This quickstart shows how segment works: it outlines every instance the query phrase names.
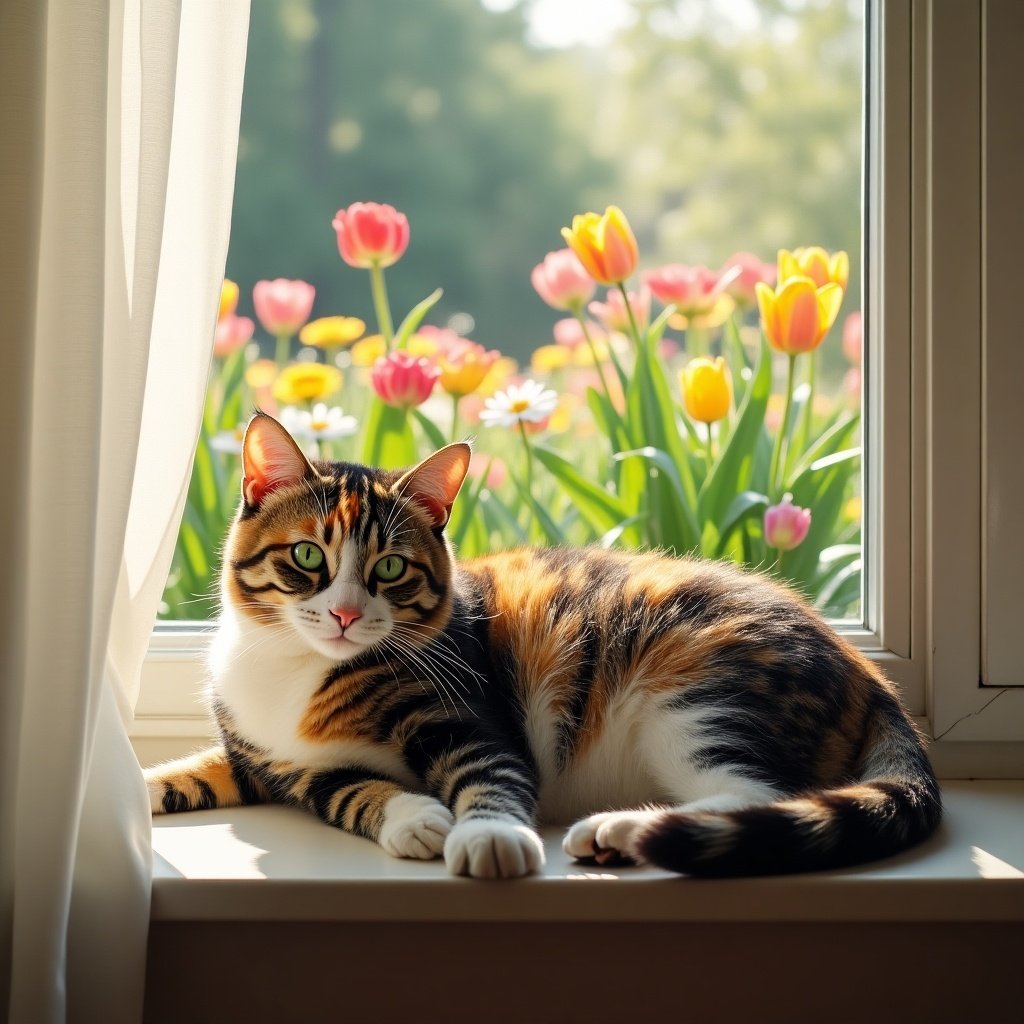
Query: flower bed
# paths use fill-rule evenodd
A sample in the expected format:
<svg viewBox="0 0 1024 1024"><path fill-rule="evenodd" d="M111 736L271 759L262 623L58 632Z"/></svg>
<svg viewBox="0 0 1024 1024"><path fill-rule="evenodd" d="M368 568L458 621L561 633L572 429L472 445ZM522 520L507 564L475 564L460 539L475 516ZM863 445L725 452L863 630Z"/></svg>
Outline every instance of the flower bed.
<svg viewBox="0 0 1024 1024"><path fill-rule="evenodd" d="M279 417L312 456L396 467L412 464L453 439L476 438L471 473L447 531L461 558L520 544L599 544L629 548L655 547L742 563L787 579L832 617L854 614L859 603L861 563L859 411L860 316L846 316L842 348L852 366L840 394L826 396L816 380L817 353L838 318L848 277L848 256L813 248L780 251L776 265L740 252L719 271L674 264L637 276L640 252L627 220L618 208L579 216L562 232L568 247L547 255L530 277L539 297L566 316L554 324L554 341L533 351L528 375L504 355L426 320L442 292L431 293L394 328L383 271L399 261L410 239L405 216L386 205L355 203L334 217L340 255L347 265L369 271L378 331L366 336L363 321L338 315L309 320L316 299L312 284L281 279L256 283L253 294L256 317L274 343L275 359L259 359L253 320L236 315L238 286L225 281L203 428L164 608L165 618L204 619L215 613L216 553L238 500L240 438L247 415L257 406Z"/></svg>

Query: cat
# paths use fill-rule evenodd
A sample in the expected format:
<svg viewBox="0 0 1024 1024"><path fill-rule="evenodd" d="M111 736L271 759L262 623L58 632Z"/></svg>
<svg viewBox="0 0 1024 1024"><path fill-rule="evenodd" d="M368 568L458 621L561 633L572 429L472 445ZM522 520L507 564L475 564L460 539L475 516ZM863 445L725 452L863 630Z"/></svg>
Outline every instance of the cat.
<svg viewBox="0 0 1024 1024"><path fill-rule="evenodd" d="M770 874L853 865L896 853L926 838L941 820L940 792L921 739L889 681L794 592L760 574L697 559L589 548L515 549L456 564L444 531L470 462L468 444L450 444L408 471L386 471L343 462L310 461L276 419L258 412L247 427L242 454L242 499L227 538L221 573L222 612L210 652L210 700L222 740L215 748L146 771L152 810L161 813L275 801L307 808L326 823L375 841L393 856L428 859L442 854L451 873L482 878L515 877L539 871L545 860L535 821L573 822L562 843L570 857L601 863L644 863L699 877Z"/></svg>

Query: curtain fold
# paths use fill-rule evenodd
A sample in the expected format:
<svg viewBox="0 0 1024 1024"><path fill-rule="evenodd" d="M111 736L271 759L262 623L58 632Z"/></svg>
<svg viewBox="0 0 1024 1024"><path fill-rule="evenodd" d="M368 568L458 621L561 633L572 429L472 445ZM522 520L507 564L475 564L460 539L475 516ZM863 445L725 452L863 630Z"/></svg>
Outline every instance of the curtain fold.
<svg viewBox="0 0 1024 1024"><path fill-rule="evenodd" d="M227 244L248 18L248 0L208 3L143 0L7 0L0 16L0 152L4 223L12 227L0 261L0 295L15 333L4 332L5 350L12 353L0 396L6 498L2 524L15 567L0 583L4 671L0 759L0 997L11 1021L134 1021L141 1018L150 886L150 819L145 789L125 730L183 506L200 418Z"/></svg>

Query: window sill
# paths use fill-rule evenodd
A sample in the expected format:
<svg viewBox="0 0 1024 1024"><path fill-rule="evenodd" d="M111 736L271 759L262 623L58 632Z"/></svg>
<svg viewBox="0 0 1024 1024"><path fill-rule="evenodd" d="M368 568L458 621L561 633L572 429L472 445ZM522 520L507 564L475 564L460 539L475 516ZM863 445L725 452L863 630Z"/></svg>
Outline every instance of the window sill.
<svg viewBox="0 0 1024 1024"><path fill-rule="evenodd" d="M155 818L152 920L164 922L582 922L1023 922L1024 913L1024 781L955 781L944 783L947 817L939 833L919 849L865 868L779 878L712 881L687 880L650 868L615 869L587 868L569 861L560 850L560 829L545 829L548 863L543 876L514 883L482 883L448 877L441 862L397 861L370 843L323 826L310 815L284 807L254 807Z"/></svg>

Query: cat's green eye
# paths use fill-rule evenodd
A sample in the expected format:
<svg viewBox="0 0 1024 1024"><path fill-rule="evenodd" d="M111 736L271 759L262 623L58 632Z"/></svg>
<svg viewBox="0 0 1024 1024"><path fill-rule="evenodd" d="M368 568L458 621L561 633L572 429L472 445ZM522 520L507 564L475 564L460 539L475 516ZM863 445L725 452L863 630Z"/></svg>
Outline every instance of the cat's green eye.
<svg viewBox="0 0 1024 1024"><path fill-rule="evenodd" d="M292 547L292 556L296 564L300 567L307 570L317 570L323 565L324 555L320 547L308 542L299 542Z"/></svg>
<svg viewBox="0 0 1024 1024"><path fill-rule="evenodd" d="M393 581L399 578L404 572L406 563L402 557L395 555L389 555L379 560L374 567L374 573L378 579L387 582Z"/></svg>

